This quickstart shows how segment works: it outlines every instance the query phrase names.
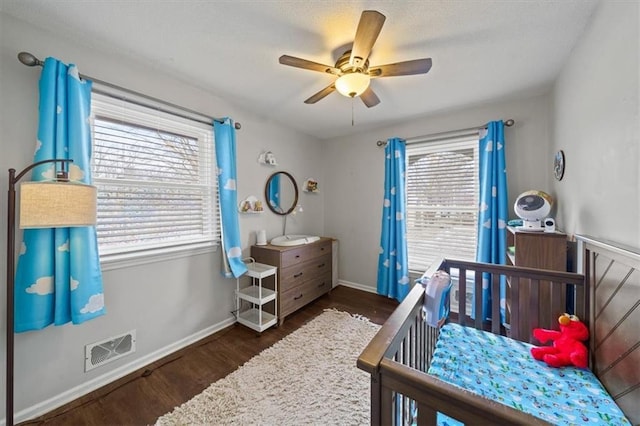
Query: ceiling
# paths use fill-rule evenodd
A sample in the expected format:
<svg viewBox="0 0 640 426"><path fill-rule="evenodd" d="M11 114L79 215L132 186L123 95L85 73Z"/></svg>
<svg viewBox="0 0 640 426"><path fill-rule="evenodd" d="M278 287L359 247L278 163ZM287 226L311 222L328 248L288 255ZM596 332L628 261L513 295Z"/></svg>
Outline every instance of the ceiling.
<svg viewBox="0 0 640 426"><path fill-rule="evenodd" d="M431 114L494 101L536 94L549 88L587 24L597 4L597 0L506 0L331 1L276 0L214 1L193 0L169 1L0 0L1 12L74 39L88 47L129 57L207 90L259 115L322 139L342 136ZM429 74L375 79L371 84L382 103L369 109L358 99L354 101L335 92L313 105L303 104L305 99L331 83L332 75L280 65L277 58L284 54L332 65L353 39L361 12L368 9L378 10L386 16L386 21L370 56L371 65L378 65L427 57L433 58L433 66ZM55 56L55 51L43 54Z"/></svg>

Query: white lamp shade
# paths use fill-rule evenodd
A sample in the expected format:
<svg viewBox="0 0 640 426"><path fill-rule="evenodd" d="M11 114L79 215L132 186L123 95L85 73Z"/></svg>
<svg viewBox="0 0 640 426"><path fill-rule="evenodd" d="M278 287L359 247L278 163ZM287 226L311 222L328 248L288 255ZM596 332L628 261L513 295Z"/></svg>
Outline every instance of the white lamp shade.
<svg viewBox="0 0 640 426"><path fill-rule="evenodd" d="M97 190L95 186L69 182L25 182L21 183L20 197L19 228L37 228L76 227L91 226L96 225L96 204Z"/></svg>
<svg viewBox="0 0 640 426"><path fill-rule="evenodd" d="M355 97L361 95L368 87L370 83L370 77L369 75L357 72L351 72L353 73L344 74L336 80L335 85L338 92L347 97Z"/></svg>

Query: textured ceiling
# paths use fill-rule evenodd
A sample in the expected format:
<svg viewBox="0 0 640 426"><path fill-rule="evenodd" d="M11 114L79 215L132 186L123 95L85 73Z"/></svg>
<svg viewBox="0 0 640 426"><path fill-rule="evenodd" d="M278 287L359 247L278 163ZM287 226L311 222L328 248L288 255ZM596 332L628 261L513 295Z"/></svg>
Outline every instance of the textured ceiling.
<svg viewBox="0 0 640 426"><path fill-rule="evenodd" d="M349 134L437 112L540 92L552 83L588 22L598 2L589 0L529 0L329 1L164 1L0 0L0 11L59 34L72 37L89 47L130 57L179 77L263 116L322 139ZM371 85L382 102L372 109L335 93L313 105L303 104L305 99L331 83L333 77L321 73L279 65L278 56L285 54L331 65L353 39L362 10L376 9L386 16L386 21L370 57L371 65L378 65L426 57L432 58L433 66L429 74L375 79ZM351 123L352 106L356 124Z"/></svg>

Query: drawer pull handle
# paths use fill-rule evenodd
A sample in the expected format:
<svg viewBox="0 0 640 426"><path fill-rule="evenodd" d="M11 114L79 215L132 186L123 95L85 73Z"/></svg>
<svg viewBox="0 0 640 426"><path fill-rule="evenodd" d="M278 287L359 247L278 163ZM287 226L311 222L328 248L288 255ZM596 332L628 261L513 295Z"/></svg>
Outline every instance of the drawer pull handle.
<svg viewBox="0 0 640 426"><path fill-rule="evenodd" d="M326 282L323 282L317 286L319 288L325 286Z"/></svg>
<svg viewBox="0 0 640 426"><path fill-rule="evenodd" d="M301 273L296 274L292 277L297 278L298 278L303 275L303 272L299 272Z"/></svg>
<svg viewBox="0 0 640 426"><path fill-rule="evenodd" d="M296 255L295 257L296 259L300 258L300 255Z"/></svg>
<svg viewBox="0 0 640 426"><path fill-rule="evenodd" d="M325 263L323 263L319 265L316 267L321 268L325 266Z"/></svg>
<svg viewBox="0 0 640 426"><path fill-rule="evenodd" d="M294 300L298 300L303 297L303 294L298 295L300 296L294 297Z"/></svg>

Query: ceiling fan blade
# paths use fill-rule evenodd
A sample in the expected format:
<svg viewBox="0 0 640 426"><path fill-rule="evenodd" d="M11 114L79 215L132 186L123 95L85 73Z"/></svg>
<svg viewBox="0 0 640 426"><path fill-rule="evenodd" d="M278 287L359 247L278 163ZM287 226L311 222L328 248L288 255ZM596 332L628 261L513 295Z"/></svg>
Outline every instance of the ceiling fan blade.
<svg viewBox="0 0 640 426"><path fill-rule="evenodd" d="M360 97L365 105L370 108L380 103L380 99L378 97L371 88L370 85L360 96Z"/></svg>
<svg viewBox="0 0 640 426"><path fill-rule="evenodd" d="M279 59L279 63L285 65L296 67L309 70L338 75L342 74L340 69L327 65L287 55L282 55Z"/></svg>
<svg viewBox="0 0 640 426"><path fill-rule="evenodd" d="M409 75L428 73L432 66L432 58L427 58L425 59L420 59L378 66L373 67L369 69L369 74L371 78Z"/></svg>
<svg viewBox="0 0 640 426"><path fill-rule="evenodd" d="M309 104L313 104L317 102L325 97L331 93L335 91L335 83L332 83L332 84L321 90L304 101L304 103Z"/></svg>
<svg viewBox="0 0 640 426"><path fill-rule="evenodd" d="M357 28L349 62L352 67L359 68L363 68L365 63L371 52L371 50L383 26L386 17L379 12L372 10L363 11Z"/></svg>

